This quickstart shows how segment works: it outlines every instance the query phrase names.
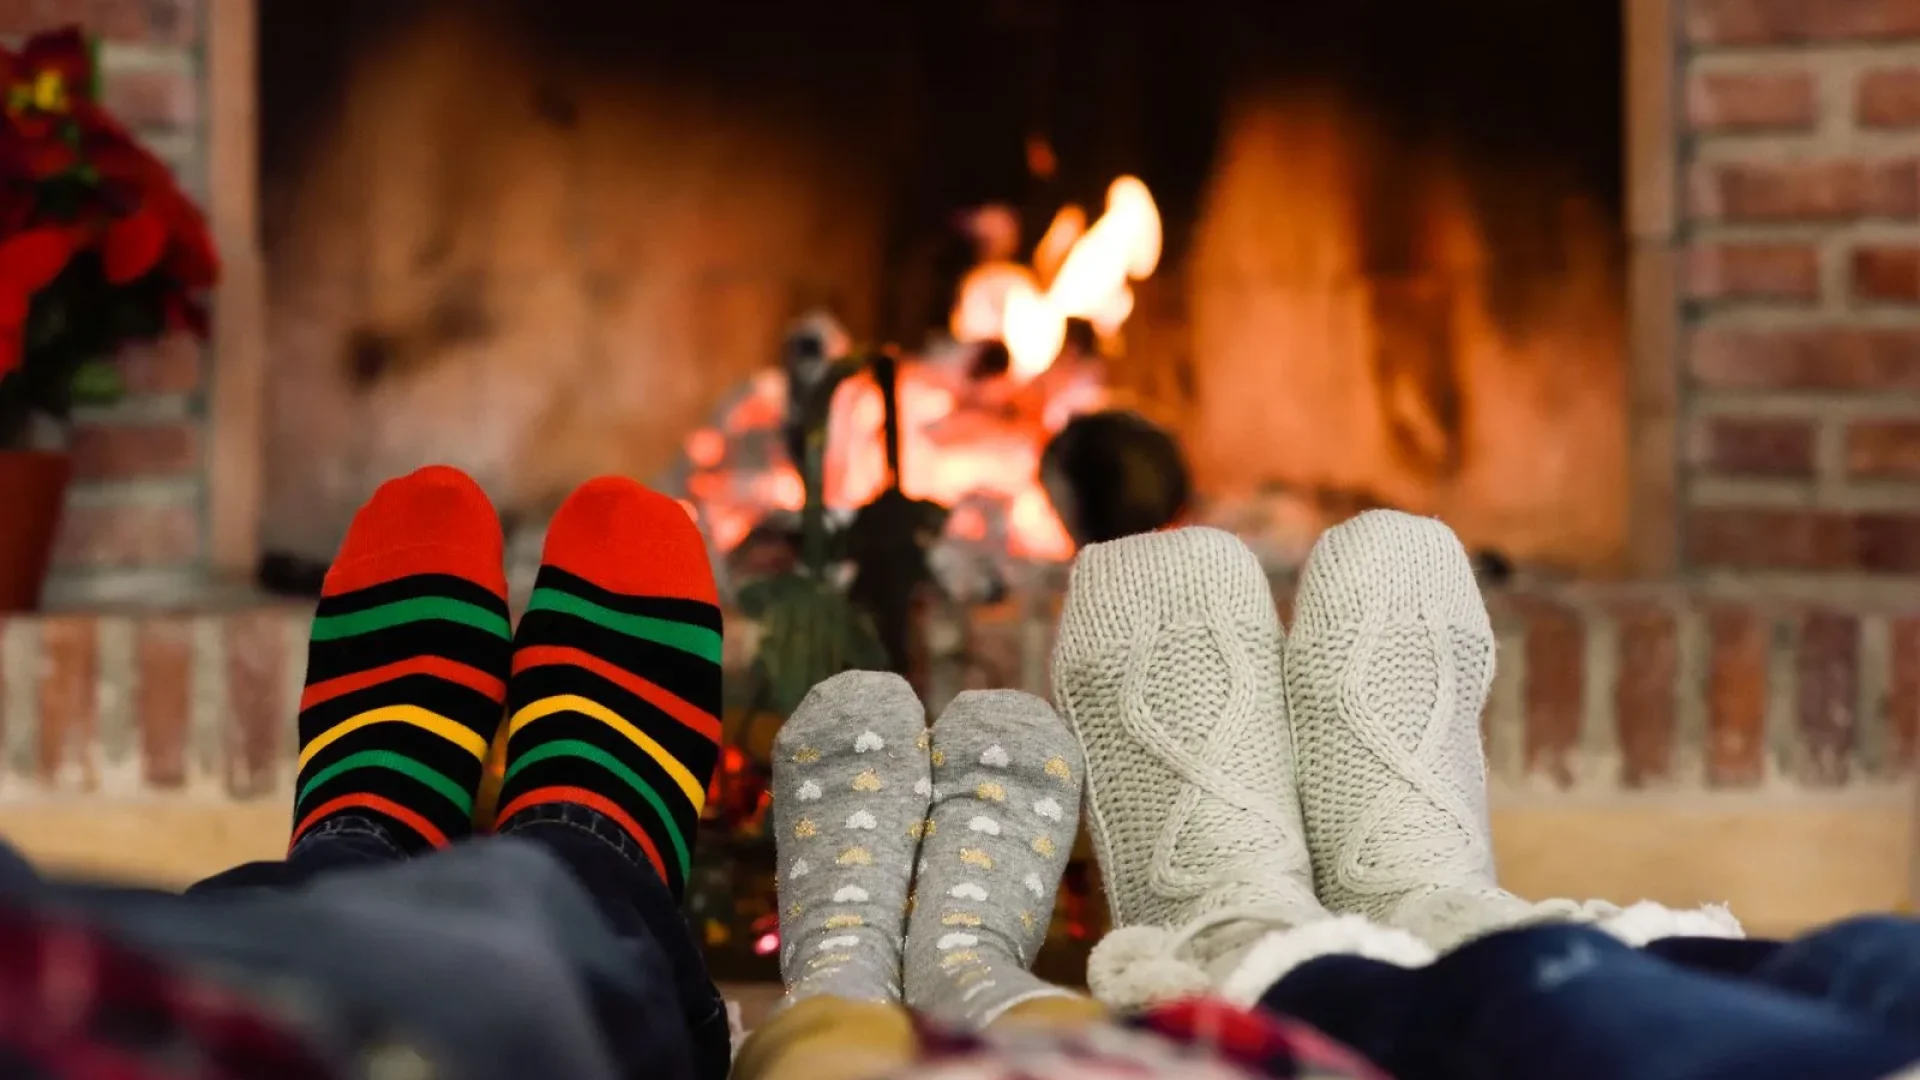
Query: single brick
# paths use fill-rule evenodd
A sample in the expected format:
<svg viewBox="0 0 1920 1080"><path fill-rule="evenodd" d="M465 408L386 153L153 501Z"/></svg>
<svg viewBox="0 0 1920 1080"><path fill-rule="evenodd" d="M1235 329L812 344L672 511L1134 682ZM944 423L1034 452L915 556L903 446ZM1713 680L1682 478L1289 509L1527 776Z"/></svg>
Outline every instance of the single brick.
<svg viewBox="0 0 1920 1080"><path fill-rule="evenodd" d="M1904 775L1912 772L1920 755L1920 616L1904 616L1890 620L1890 640L1888 710L1889 740L1886 768L1889 773Z"/></svg>
<svg viewBox="0 0 1920 1080"><path fill-rule="evenodd" d="M1889 511L1856 512L1774 507L1696 507L1686 515L1686 554L1690 565L1699 568L1781 571L1845 571L1897 574L1920 572L1920 513Z"/></svg>
<svg viewBox="0 0 1920 1080"><path fill-rule="evenodd" d="M1815 425L1806 418L1714 415L1698 420L1689 443L1690 461L1694 467L1712 473L1755 476L1810 477L1814 469Z"/></svg>
<svg viewBox="0 0 1920 1080"><path fill-rule="evenodd" d="M1743 131L1794 131L1810 129L1817 123L1818 111L1814 80L1806 71L1719 71L1699 72L1688 81L1686 106L1688 121L1695 129L1708 132Z"/></svg>
<svg viewBox="0 0 1920 1080"><path fill-rule="evenodd" d="M77 425L73 432L72 451L74 475L77 480L119 480L187 475L195 471L201 463L199 424L189 422L153 422L149 423L106 423Z"/></svg>
<svg viewBox="0 0 1920 1080"><path fill-rule="evenodd" d="M156 342L131 345L120 353L118 364L122 382L129 395L157 395L190 393L199 388L201 363L204 346L191 336L180 334L166 337Z"/></svg>
<svg viewBox="0 0 1920 1080"><path fill-rule="evenodd" d="M1856 421L1847 426L1845 437L1845 460L1848 475L1855 478L1910 480L1920 479L1920 418L1876 418Z"/></svg>
<svg viewBox="0 0 1920 1080"><path fill-rule="evenodd" d="M1855 249L1851 262L1851 291L1856 300L1871 303L1920 304L1920 247L1901 245L1874 245Z"/></svg>
<svg viewBox="0 0 1920 1080"><path fill-rule="evenodd" d="M1797 161L1713 161L1696 164L1689 177L1689 211L1698 220L1737 223L1839 223L1870 220L1920 221L1920 163L1911 157L1891 159L1840 159Z"/></svg>
<svg viewBox="0 0 1920 1080"><path fill-rule="evenodd" d="M59 778L67 763L77 763L90 772L91 756L87 750L94 741L97 723L97 619L91 615L74 614L44 617L39 624L41 669L38 684L38 747L36 773L41 782L50 784Z"/></svg>
<svg viewBox="0 0 1920 1080"><path fill-rule="evenodd" d="M1864 74L1858 83L1856 97L1856 123L1863 128L1884 129L1920 126L1920 66L1872 70Z"/></svg>
<svg viewBox="0 0 1920 1080"><path fill-rule="evenodd" d="M1586 626L1579 613L1562 605L1544 600L1525 601L1525 694L1526 721L1523 748L1526 773L1544 775L1563 788L1571 785L1574 779L1574 762L1579 746L1584 699Z"/></svg>
<svg viewBox="0 0 1920 1080"><path fill-rule="evenodd" d="M1746 300L1757 301L1814 301L1820 295L1820 268L1817 248L1809 243L1702 243L1688 249L1685 265L1685 287L1689 298L1704 301Z"/></svg>
<svg viewBox="0 0 1920 1080"><path fill-rule="evenodd" d="M188 617L160 616L141 619L137 633L136 660L138 675L136 702L141 742L142 775L147 785L159 789L178 789L187 782L187 752L191 707L194 626Z"/></svg>
<svg viewBox="0 0 1920 1080"><path fill-rule="evenodd" d="M285 696L287 657L285 627L286 613L276 608L232 614L223 620L222 629L227 665L227 711L230 725L226 756L228 792L240 798L261 795L273 790L291 728Z"/></svg>
<svg viewBox="0 0 1920 1080"><path fill-rule="evenodd" d="M1630 789L1671 778L1677 729L1677 692L1679 649L1677 622L1672 612L1661 606L1646 603L1615 612L1618 638L1618 666L1613 697L1616 727L1621 751L1621 784Z"/></svg>
<svg viewBox="0 0 1920 1080"><path fill-rule="evenodd" d="M1687 343L1688 372L1704 388L1737 390L1880 391L1920 391L1920 327L1831 326L1800 328L1745 328L1709 325L1694 330Z"/></svg>
<svg viewBox="0 0 1920 1080"><path fill-rule="evenodd" d="M198 78L187 70L145 69L117 69L109 67L102 76L102 102L121 124L138 129L184 129L193 127L198 119Z"/></svg>
<svg viewBox="0 0 1920 1080"><path fill-rule="evenodd" d="M1706 748L1706 767L1709 784L1718 787L1755 786L1764 776L1766 704L1769 686L1768 667L1768 624L1760 614L1747 607L1717 606L1708 611L1708 744Z"/></svg>
<svg viewBox="0 0 1920 1080"><path fill-rule="evenodd" d="M200 509L193 500L182 500L159 502L129 501L112 503L69 505L64 512L55 547L55 567L62 569L119 569L186 566L200 559L202 552L202 525Z"/></svg>
<svg viewBox="0 0 1920 1080"><path fill-rule="evenodd" d="M1858 720L1860 628L1857 617L1844 612L1814 611L1802 617L1796 662L1797 707L1799 735L1798 773L1803 782L1816 787L1837 787L1847 783Z"/></svg>
<svg viewBox="0 0 1920 1080"><path fill-rule="evenodd" d="M1920 37L1920 0L1685 0L1683 30L1688 41L1700 45L1768 45L1841 41L1873 41Z"/></svg>

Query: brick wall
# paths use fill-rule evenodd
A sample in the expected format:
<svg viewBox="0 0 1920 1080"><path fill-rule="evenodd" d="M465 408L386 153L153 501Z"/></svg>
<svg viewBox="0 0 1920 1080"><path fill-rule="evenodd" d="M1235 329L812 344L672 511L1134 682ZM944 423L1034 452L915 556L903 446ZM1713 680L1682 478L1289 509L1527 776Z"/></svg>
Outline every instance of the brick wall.
<svg viewBox="0 0 1920 1080"><path fill-rule="evenodd" d="M1809 791L1869 788L1911 778L1920 759L1920 611L1890 602L1846 607L1726 595L1689 587L1649 584L1494 590L1487 596L1499 642L1496 680L1484 722L1492 783L1500 792ZM189 613L48 615L0 619L0 797L52 790L120 795L186 791L281 798L291 780L296 712L310 611L294 605ZM1059 591L1045 588L1016 601L975 612L967 625L929 625L928 695L935 710L963 687L1019 687L1044 695ZM730 668L740 668L751 633L744 618L729 616ZM1291 591L1279 582L1284 617Z"/></svg>
<svg viewBox="0 0 1920 1080"><path fill-rule="evenodd" d="M1684 72L1685 422L1682 480L1685 565L1698 570L1920 573L1920 0L1685 0L1680 13Z"/></svg>
<svg viewBox="0 0 1920 1080"><path fill-rule="evenodd" d="M199 579L204 553L206 491L202 465L206 367L201 345L181 339L137 350L125 367L128 396L117 405L83 414L75 432L76 479L60 536L47 600L56 605L189 590ZM204 5L198 0L0 0L0 35L17 38L38 29L78 22L103 40L103 89L108 107L174 167L188 191L203 200L206 189L203 129L202 53Z"/></svg>
<svg viewBox="0 0 1920 1080"><path fill-rule="evenodd" d="M1483 722L1492 785L1505 793L1612 792L1653 790L1810 791L1872 787L1911 778L1920 755L1920 614L1903 595L1841 606L1672 583L1633 583L1490 589L1486 597L1498 639L1496 679ZM1016 686L1044 696L1059 592L1046 590L976 615L966 625L951 619L928 634L935 655L928 692L935 710L962 688ZM1276 582L1284 619L1290 620L1291 584Z"/></svg>

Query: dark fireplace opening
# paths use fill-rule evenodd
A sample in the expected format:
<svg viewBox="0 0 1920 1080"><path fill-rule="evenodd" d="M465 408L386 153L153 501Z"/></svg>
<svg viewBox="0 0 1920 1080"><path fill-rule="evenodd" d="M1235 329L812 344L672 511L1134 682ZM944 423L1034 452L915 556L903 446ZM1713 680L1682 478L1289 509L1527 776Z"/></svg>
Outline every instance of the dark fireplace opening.
<svg viewBox="0 0 1920 1080"><path fill-rule="evenodd" d="M1057 393L1018 425L931 420L908 433L917 484L947 503L975 476L1035 470L1043 444L1076 408L1133 408L1173 434L1192 475L1194 516L1238 530L1283 565L1327 522L1369 504L1442 514L1475 546L1543 567L1591 573L1613 567L1624 548L1622 40L1617 2L1577 0L1544 24L1522 0L1277 5L1250 0L1112 4L1059 0L906 5L854 0L818 5L635 6L611 0L344 0L324 7L266 5L261 13L262 188L273 350L265 547L277 554L324 559L358 500L385 476L433 459L472 471L513 521L531 527L579 479L614 470L679 486L726 548L763 513L793 507L798 486L761 424L727 425L777 365L782 337L797 316L827 312L850 340L936 355L992 225L1018 224L1010 259L1025 266L1062 206L1097 217L1116 178L1138 178L1158 214L1158 263L1130 288L1119 329L1088 351L1097 392ZM1061 558L1055 511L1031 476L983 501L1022 557ZM873 490L875 415L854 401L840 427L839 501L853 506ZM1014 390L951 389L944 373L920 386L921 415L1026 401ZM955 527L981 532L980 514L960 513Z"/></svg>

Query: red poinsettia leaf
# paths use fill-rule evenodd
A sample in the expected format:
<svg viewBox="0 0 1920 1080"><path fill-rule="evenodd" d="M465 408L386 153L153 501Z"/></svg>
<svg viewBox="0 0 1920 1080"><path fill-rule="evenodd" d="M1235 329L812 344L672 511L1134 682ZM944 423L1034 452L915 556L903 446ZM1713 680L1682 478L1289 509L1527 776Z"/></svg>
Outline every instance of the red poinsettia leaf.
<svg viewBox="0 0 1920 1080"><path fill-rule="evenodd" d="M24 299L53 281L67 266L75 251L75 239L67 230L54 227L41 227L20 232L0 241L0 304L12 302L16 289L24 308ZM8 312L0 308L0 320L4 320Z"/></svg>
<svg viewBox="0 0 1920 1080"><path fill-rule="evenodd" d="M130 215L113 222L106 229L101 251L104 271L108 282L117 285L124 285L143 277L157 266L168 248L169 232L165 220L151 208L143 207Z"/></svg>
<svg viewBox="0 0 1920 1080"><path fill-rule="evenodd" d="M23 163L28 173L35 179L45 179L63 175L78 164L79 159L73 147L56 137L32 140L24 146Z"/></svg>
<svg viewBox="0 0 1920 1080"><path fill-rule="evenodd" d="M27 293L18 289L0 286L0 378L20 367L24 359L23 347L24 329L29 307L29 298Z"/></svg>

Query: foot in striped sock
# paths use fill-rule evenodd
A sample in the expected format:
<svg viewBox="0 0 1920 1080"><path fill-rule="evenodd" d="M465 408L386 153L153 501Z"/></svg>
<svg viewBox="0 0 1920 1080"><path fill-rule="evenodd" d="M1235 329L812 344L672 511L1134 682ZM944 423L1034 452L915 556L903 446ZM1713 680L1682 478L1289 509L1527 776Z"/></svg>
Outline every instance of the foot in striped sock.
<svg viewBox="0 0 1920 1080"><path fill-rule="evenodd" d="M582 808L617 827L630 853L650 861L677 897L685 888L698 821L718 755L721 678L721 618L705 543L679 503L630 480L605 476L582 485L562 506L551 523L532 598L517 630L508 695L509 741L498 819L500 833L544 820L570 820Z"/></svg>
<svg viewBox="0 0 1920 1080"><path fill-rule="evenodd" d="M454 469L435 466L385 483L356 515L324 582L310 638L306 687L301 698L293 847L326 826L350 819L372 824L403 853L441 846L467 832L489 742L500 725L511 644L498 514L473 480Z"/></svg>

